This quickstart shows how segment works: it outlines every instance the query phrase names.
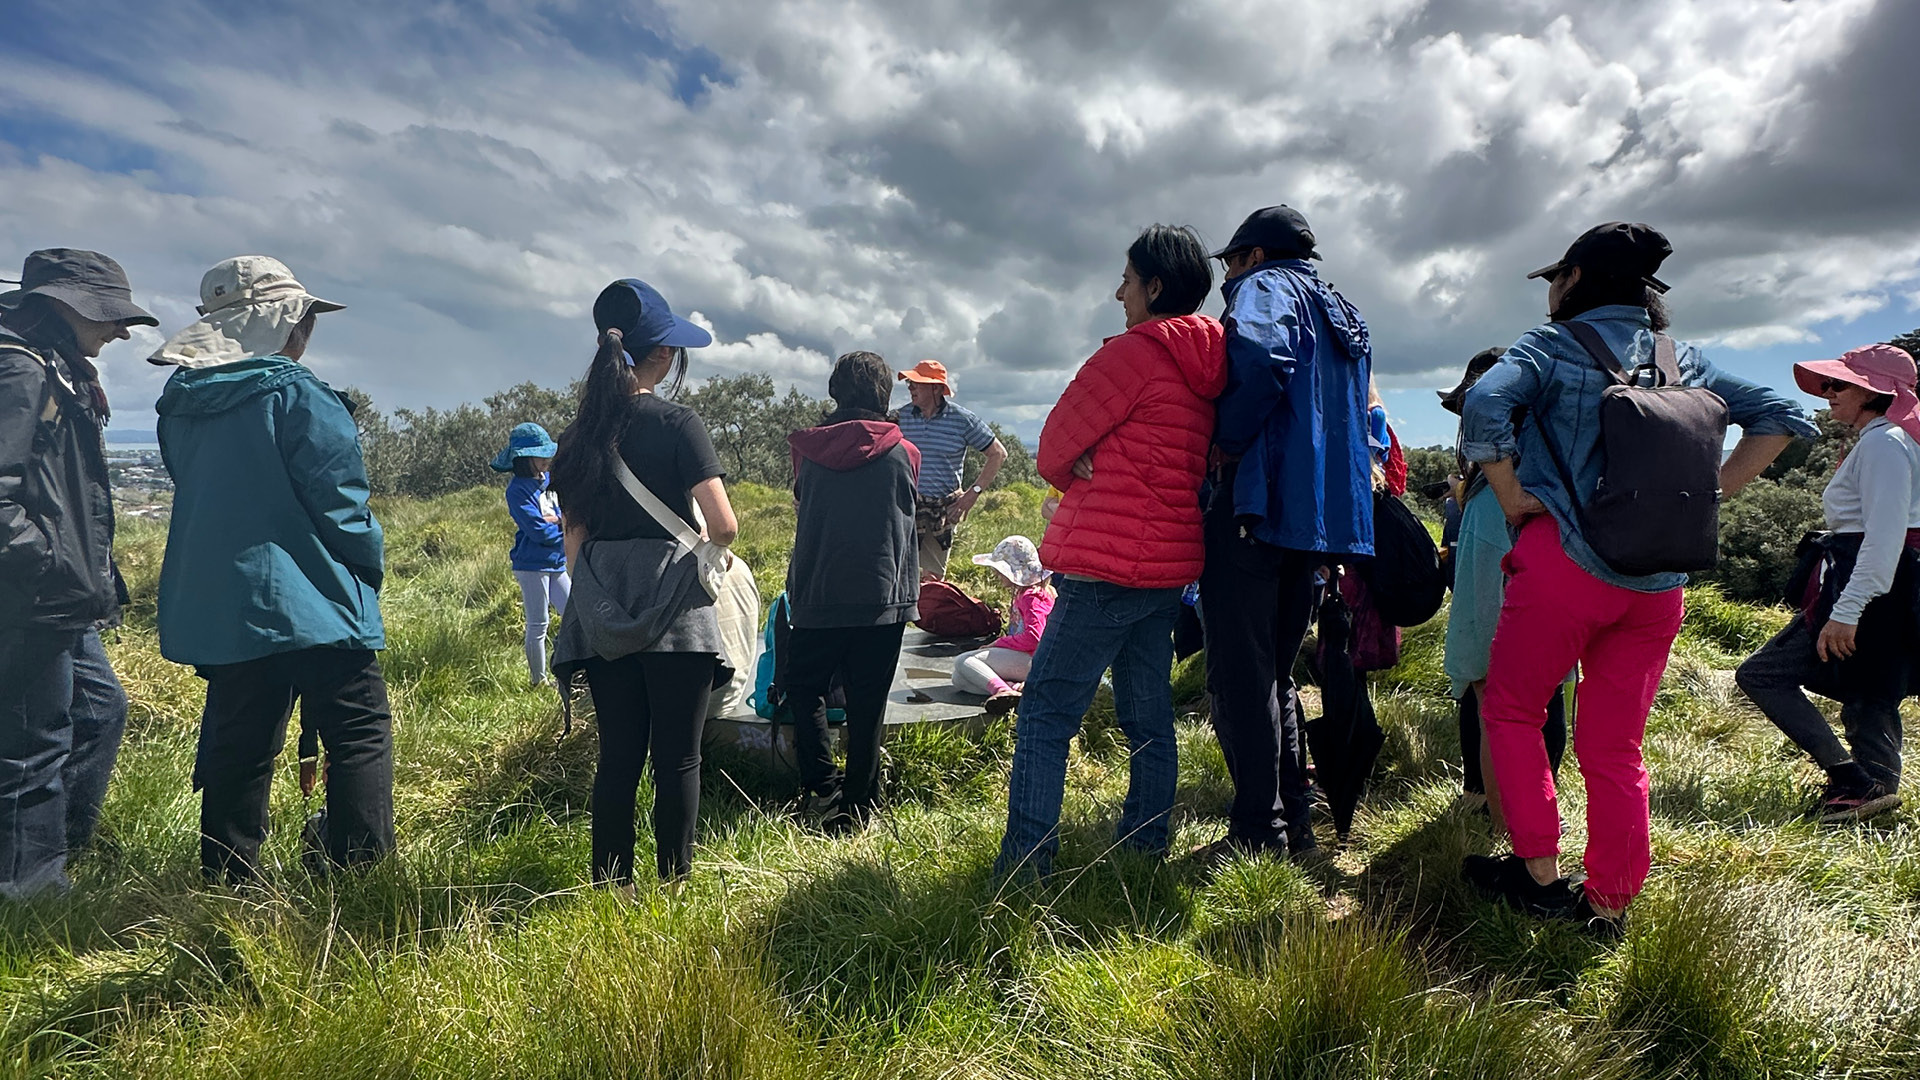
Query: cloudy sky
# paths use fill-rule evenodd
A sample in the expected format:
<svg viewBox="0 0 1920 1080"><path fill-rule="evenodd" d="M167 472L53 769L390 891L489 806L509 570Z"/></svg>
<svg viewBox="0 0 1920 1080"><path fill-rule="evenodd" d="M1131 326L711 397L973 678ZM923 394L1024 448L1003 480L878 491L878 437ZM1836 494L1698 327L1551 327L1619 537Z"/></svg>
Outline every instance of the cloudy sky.
<svg viewBox="0 0 1920 1080"><path fill-rule="evenodd" d="M0 261L44 245L95 247L118 257L168 333L192 319L200 273L219 258L258 251L285 259L315 292L350 305L324 321L308 359L329 381L366 388L384 408L454 405L522 380L564 386L592 355L591 297L613 277L642 276L717 334L694 374L763 370L820 394L832 355L871 347L903 365L931 355L957 369L962 401L1031 435L1078 361L1123 324L1112 295L1131 237L1152 221L1187 223L1218 244L1252 208L1285 201L1310 216L1332 279L1371 321L1380 380L1410 442L1451 439L1431 392L1478 347L1508 342L1541 318L1545 286L1521 280L1591 223L1644 219L1669 233L1676 330L1738 372L1787 383L1786 365L1920 325L1919 4L1908 0L1189 0L1176 4L1138 0L673 0L275 4L193 1L7 0L0 56ZM147 427L162 374L140 362L161 338L154 332L104 354L119 427Z"/></svg>

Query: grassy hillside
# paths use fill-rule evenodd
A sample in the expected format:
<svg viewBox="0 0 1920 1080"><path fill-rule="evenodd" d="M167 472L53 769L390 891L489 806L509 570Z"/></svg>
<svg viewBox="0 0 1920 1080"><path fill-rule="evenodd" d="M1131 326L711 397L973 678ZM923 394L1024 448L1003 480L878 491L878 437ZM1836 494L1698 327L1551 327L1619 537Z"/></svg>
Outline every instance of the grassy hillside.
<svg viewBox="0 0 1920 1080"><path fill-rule="evenodd" d="M1104 854L1124 788L1124 751L1098 722L1073 759L1059 880L1030 892L996 892L987 871L999 838L1010 733L1001 726L978 742L932 730L894 741L893 812L852 840L822 839L710 767L694 881L677 897L644 889L636 903L585 889L592 727L560 741L556 697L524 688L517 593L505 567L510 528L496 493L481 490L428 502L382 504L392 566L385 603L397 726L398 857L364 877L317 882L297 870L296 829L307 809L283 760L266 889L210 890L197 884L196 801L187 784L202 686L158 656L151 622L163 529L130 521L121 556L137 600L111 651L135 702L127 742L105 811L100 849L77 866L70 899L0 912L0 1075L127 1077L1073 1077L1913 1077L1920 1074L1920 867L1912 809L1873 829L1820 830L1796 821L1816 776L1731 689L1728 668L1785 617L1697 593L1651 726L1656 870L1623 945L1603 948L1562 927L1538 925L1472 898L1456 879L1460 855L1490 846L1483 817L1455 807L1457 745L1439 666L1440 621L1411 634L1407 659L1379 700L1391 741L1351 849L1315 871L1260 859L1211 873ZM1229 786L1204 720L1183 720L1176 851L1220 835ZM782 493L742 490L743 545L768 595L777 589L792 513ZM1012 531L1039 532L1037 491L992 492L959 541L968 554ZM1578 775L1564 774L1571 851L1582 845ZM1179 671L1184 708L1200 708L1197 670ZM956 556L977 591L988 579Z"/></svg>

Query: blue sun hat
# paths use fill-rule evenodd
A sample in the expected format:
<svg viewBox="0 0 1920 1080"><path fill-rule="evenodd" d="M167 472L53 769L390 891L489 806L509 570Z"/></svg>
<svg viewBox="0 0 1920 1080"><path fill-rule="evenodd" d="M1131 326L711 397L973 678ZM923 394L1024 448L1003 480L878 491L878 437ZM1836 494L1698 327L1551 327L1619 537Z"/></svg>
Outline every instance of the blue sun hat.
<svg viewBox="0 0 1920 1080"><path fill-rule="evenodd" d="M515 459L526 457L554 457L557 451L557 445L542 426L536 423L526 422L516 425L512 430L507 447L500 451L491 462L491 468L500 472L512 472Z"/></svg>
<svg viewBox="0 0 1920 1080"><path fill-rule="evenodd" d="M623 336L626 350L630 356L640 355L646 349L661 345L673 347L698 348L710 345L713 339L710 333L696 324L676 316L660 293L644 281L630 278L613 282L600 293L593 306L595 325L599 330L618 329Z"/></svg>

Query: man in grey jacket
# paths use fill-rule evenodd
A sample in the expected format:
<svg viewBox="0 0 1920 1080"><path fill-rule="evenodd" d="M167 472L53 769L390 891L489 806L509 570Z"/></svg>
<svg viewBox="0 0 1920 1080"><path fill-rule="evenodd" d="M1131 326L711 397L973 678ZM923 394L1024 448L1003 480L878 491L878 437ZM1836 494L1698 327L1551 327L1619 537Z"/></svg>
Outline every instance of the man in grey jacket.
<svg viewBox="0 0 1920 1080"><path fill-rule="evenodd" d="M101 430L109 412L92 360L111 341L126 339L133 325L158 325L155 317L133 303L125 274L115 261L92 251L48 248L28 255L19 288L0 295L0 897L14 899L65 887L68 845L84 843L91 832L124 726L125 698L99 644L97 626L116 618L125 593L111 560L114 520Z"/></svg>

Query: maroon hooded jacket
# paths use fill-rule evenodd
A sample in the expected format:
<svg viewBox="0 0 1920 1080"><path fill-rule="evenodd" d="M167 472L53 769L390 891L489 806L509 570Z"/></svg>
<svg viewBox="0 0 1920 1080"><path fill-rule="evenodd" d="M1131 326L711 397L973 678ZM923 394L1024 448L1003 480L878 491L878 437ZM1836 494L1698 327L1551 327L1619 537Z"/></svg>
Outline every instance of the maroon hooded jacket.
<svg viewBox="0 0 1920 1080"><path fill-rule="evenodd" d="M801 628L863 627L908 622L917 618L918 568L917 539L913 524L915 485L921 455L893 423L873 420L851 420L792 432L789 437L794 468L797 519L795 543L789 563L787 583L791 625Z"/></svg>

